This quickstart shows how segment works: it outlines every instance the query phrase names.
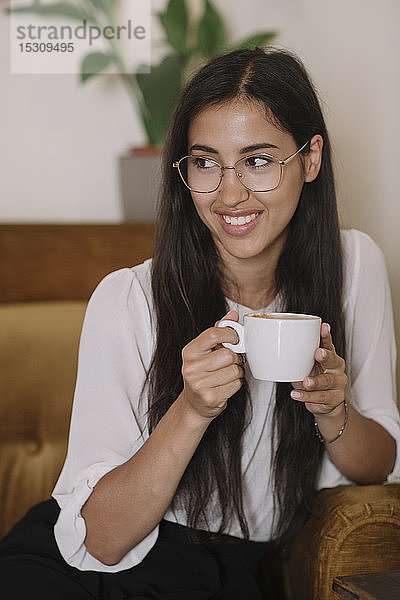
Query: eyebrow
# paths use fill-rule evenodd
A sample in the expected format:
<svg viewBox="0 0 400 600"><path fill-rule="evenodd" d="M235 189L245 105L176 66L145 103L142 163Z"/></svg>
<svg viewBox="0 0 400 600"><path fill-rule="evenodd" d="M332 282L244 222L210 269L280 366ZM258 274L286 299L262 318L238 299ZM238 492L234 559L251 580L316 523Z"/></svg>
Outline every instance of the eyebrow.
<svg viewBox="0 0 400 600"><path fill-rule="evenodd" d="M270 148L278 149L278 146L265 142L254 144L241 148L239 151L240 154L244 154L255 151L261 149L272 149ZM218 151L211 147L204 145L199 144L195 144L190 147L189 152L190 154L194 150L196 150L211 153L218 154Z"/></svg>

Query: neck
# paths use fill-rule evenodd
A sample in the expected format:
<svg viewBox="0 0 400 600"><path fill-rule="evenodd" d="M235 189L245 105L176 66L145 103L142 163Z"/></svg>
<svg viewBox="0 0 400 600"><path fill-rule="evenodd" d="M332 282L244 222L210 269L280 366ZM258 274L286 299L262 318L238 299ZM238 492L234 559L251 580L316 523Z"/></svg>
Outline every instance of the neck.
<svg viewBox="0 0 400 600"><path fill-rule="evenodd" d="M222 286L224 295L230 299L254 310L266 307L276 296L275 274L280 252L270 253L266 256L262 254L251 258L239 258L228 254L223 248L219 248L221 259L222 257L224 280Z"/></svg>

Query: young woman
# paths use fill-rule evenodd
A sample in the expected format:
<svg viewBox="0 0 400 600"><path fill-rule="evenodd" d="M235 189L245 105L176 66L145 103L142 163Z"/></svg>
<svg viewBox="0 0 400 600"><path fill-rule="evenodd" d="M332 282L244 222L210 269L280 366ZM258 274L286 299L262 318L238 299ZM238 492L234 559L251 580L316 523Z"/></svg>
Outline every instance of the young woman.
<svg viewBox="0 0 400 600"><path fill-rule="evenodd" d="M329 139L317 97L300 61L285 51L241 50L216 58L198 72L182 94L174 115L164 153L164 172L153 261L112 273L99 286L90 300L83 329L68 455L53 495L55 500L36 509L2 545L13 550L7 564L7 580L15 594L25 572L40 590L57 590L57 598L112 598L251 599L269 598L260 569L269 541L284 549L310 512L316 489L346 483L374 483L399 480L396 446L400 439L399 418L395 402L395 352L389 287L382 255L369 237L357 231L339 231ZM275 384L254 379L244 359L221 345L237 341L234 330L215 326L224 316L236 321L251 312L288 311L321 315L321 339L312 373L301 382ZM39 539L28 561L15 548L35 530ZM51 537L51 525L56 521L54 533L62 559Z"/></svg>

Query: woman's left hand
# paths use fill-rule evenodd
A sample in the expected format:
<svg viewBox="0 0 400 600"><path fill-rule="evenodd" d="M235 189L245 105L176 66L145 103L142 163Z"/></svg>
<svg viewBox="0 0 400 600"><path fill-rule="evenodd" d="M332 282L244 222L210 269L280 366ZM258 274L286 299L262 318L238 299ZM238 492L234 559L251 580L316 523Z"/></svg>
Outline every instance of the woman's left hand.
<svg viewBox="0 0 400 600"><path fill-rule="evenodd" d="M320 346L315 353L315 365L310 375L305 378L302 382L291 383L295 389L291 392L291 397L295 400L304 402L307 409L315 415L328 414L335 410L338 406L343 405L347 383L347 377L345 373L345 363L344 359L337 355L333 344L328 323L322 323L321 328L321 342Z"/></svg>

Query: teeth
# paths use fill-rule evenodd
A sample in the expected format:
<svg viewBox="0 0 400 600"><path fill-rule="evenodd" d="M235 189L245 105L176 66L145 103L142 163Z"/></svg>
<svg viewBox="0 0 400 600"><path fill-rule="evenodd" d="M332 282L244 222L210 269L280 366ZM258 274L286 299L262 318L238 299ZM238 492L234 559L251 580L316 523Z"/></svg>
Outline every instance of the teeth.
<svg viewBox="0 0 400 600"><path fill-rule="evenodd" d="M243 225L250 222L254 220L259 213L254 213L250 215L245 216L247 217L240 216L242 217L233 217L226 215L222 215L226 223L234 225Z"/></svg>

